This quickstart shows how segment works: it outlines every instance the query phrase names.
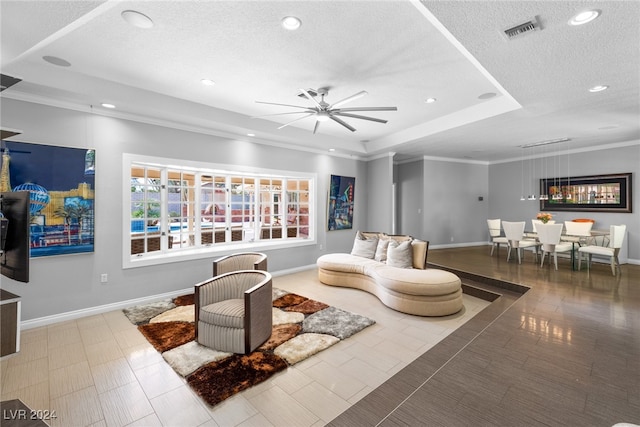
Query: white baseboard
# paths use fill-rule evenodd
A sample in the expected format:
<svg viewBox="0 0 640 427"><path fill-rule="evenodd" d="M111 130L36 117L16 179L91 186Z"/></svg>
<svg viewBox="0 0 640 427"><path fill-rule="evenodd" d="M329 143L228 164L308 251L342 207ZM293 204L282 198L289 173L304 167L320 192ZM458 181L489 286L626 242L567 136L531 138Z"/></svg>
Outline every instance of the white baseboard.
<svg viewBox="0 0 640 427"><path fill-rule="evenodd" d="M134 306L176 297L182 295L193 293L193 287L185 289L133 299L67 312L28 320L21 322L21 329L25 330L80 318L90 316ZM299 272L315 268L315 264L272 272L271 274L275 277Z"/></svg>
<svg viewBox="0 0 640 427"><path fill-rule="evenodd" d="M276 277L285 275L292 274L308 270L316 268L316 264L312 264L310 265L302 266L289 269L281 270L274 272L271 273L273 277Z"/></svg>
<svg viewBox="0 0 640 427"><path fill-rule="evenodd" d="M82 309L28 320L21 322L21 329L25 330L37 327L44 326L89 316L126 308L136 305L144 304L175 297L193 292L193 288L189 288L181 290L139 298Z"/></svg>

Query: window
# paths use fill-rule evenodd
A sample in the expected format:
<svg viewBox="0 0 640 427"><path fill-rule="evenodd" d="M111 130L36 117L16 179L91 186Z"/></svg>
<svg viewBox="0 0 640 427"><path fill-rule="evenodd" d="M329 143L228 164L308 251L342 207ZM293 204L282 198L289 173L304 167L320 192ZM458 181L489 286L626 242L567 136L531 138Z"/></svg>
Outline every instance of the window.
<svg viewBox="0 0 640 427"><path fill-rule="evenodd" d="M124 240L124 268L205 257L212 253L233 250L257 250L269 247L285 247L303 244L314 244L312 194L315 176L311 174L266 171L234 171L186 161L184 166L176 166L174 161L125 154L128 187L124 216L128 225Z"/></svg>

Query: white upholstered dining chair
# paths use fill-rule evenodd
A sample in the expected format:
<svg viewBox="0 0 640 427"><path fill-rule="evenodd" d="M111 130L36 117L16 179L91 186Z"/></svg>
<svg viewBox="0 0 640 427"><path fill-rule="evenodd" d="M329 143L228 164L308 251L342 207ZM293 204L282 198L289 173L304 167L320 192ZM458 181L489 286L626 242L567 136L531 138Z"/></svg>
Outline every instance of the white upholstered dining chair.
<svg viewBox="0 0 640 427"><path fill-rule="evenodd" d="M531 220L532 224L532 230L535 234L537 231L537 225L541 224L545 224L540 220L534 219ZM549 224L554 224L555 222L555 220L550 220L546 223Z"/></svg>
<svg viewBox="0 0 640 427"><path fill-rule="evenodd" d="M591 230L593 226L593 222L583 222L565 221L565 235L562 239L566 241L577 243L580 245L587 242L588 239L591 235Z"/></svg>
<svg viewBox="0 0 640 427"><path fill-rule="evenodd" d="M509 242L509 248L507 258L508 262L510 259L511 250L515 249L518 255L518 263L521 264L522 252L523 248L531 247L535 250L536 260L537 262L537 257L539 244L536 240L530 239L524 239L524 231L525 223L524 221L514 222L503 221L502 224L506 237Z"/></svg>
<svg viewBox="0 0 640 427"><path fill-rule="evenodd" d="M569 242L562 242L560 241L563 228L563 224L551 224L538 224L537 229L538 241L540 241L542 253L540 266L543 266L546 253L550 258L553 253L555 270L558 270L557 261L557 252L567 252L573 250L573 243Z"/></svg>
<svg viewBox="0 0 640 427"><path fill-rule="evenodd" d="M578 269L581 269L582 256L583 254L587 256L587 269L590 269L592 259L592 255L598 255L610 257L610 261L612 273L615 277L616 273L616 268L619 269L620 265L618 257L626 232L626 225L611 225L610 228L609 242L608 246L588 245L583 246L578 249Z"/></svg>
<svg viewBox="0 0 640 427"><path fill-rule="evenodd" d="M506 237L502 236L501 225L501 219L488 219L487 223L489 230L490 237L492 242L491 256L492 256L495 248L497 247L498 251L497 255L499 255L500 244L504 244L508 246L508 241Z"/></svg>

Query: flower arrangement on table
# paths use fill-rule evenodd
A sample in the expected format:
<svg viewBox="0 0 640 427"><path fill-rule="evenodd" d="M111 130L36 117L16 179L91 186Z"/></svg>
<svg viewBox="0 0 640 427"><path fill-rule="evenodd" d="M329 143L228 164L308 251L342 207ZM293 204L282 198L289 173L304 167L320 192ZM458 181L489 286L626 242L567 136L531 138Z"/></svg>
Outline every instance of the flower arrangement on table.
<svg viewBox="0 0 640 427"><path fill-rule="evenodd" d="M536 219L541 221L544 225L545 224L554 217L553 216L551 213L541 212L537 214Z"/></svg>

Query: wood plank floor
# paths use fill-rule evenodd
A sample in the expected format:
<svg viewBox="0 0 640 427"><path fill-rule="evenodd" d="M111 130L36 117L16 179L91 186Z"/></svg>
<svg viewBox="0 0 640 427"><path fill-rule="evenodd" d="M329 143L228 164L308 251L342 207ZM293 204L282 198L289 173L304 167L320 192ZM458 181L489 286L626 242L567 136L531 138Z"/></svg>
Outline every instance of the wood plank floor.
<svg viewBox="0 0 640 427"><path fill-rule="evenodd" d="M608 264L593 264L591 271L572 271L569 259L560 259L557 272L547 264L542 267L535 263L532 253L527 252L523 263L507 262L505 249L491 257L488 247L429 250L429 264L458 271L465 281L501 294L486 309L331 422L330 426L398 426L403 425L454 426L610 426L622 422L640 424L640 265L622 265L621 273L614 277Z"/></svg>

